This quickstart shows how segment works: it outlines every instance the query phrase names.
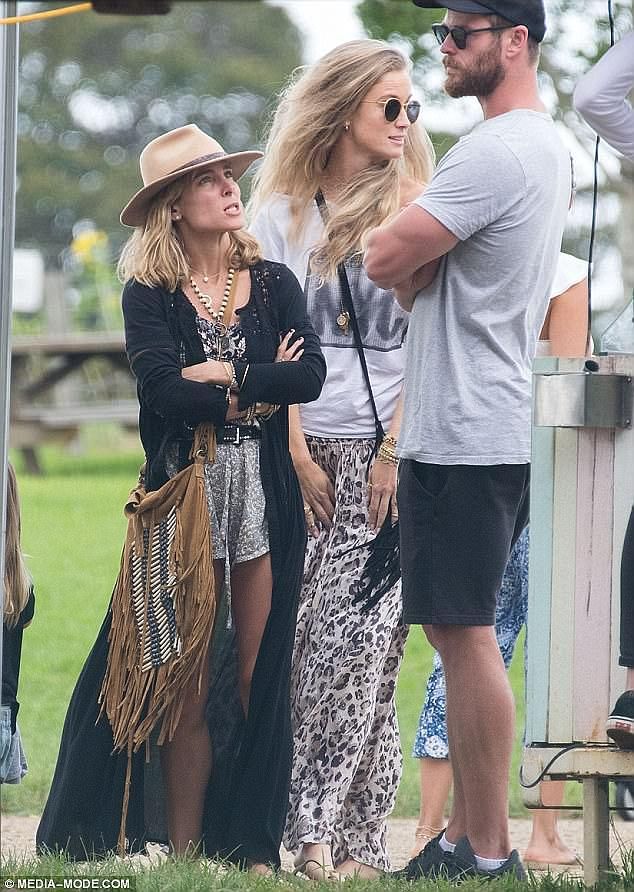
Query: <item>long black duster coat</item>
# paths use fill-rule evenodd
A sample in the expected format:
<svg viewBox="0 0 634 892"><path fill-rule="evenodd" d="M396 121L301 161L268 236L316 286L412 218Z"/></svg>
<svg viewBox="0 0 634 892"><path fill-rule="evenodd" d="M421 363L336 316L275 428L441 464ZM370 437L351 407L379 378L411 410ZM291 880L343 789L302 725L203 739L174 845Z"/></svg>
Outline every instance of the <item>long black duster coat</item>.
<svg viewBox="0 0 634 892"><path fill-rule="evenodd" d="M297 602L302 578L306 533L301 493L288 450L288 405L317 399L325 376L325 365L317 337L307 317L303 292L291 272L282 265L262 260L251 268L251 297L240 313L250 365L239 396L241 408L258 401L282 404L282 409L262 425L260 464L265 498L273 576L272 605L254 670L248 718L244 718L237 694L237 669L231 631L221 612L216 621L211 650L211 677L207 713L213 752L213 768L206 799L203 834L204 850L240 863L245 859L277 865L287 803L292 753L289 694L289 679ZM224 390L182 378L181 367L205 361L193 308L182 292L147 287L133 281L124 286L123 300L127 353L136 378L140 409L140 433L147 460L146 489L157 489L167 478L163 456L176 443L185 466L195 426L206 419L222 427L227 405ZM38 850L62 851L79 860L115 851L121 818L127 759L126 752L113 753L112 731L106 716L99 717L97 699L105 672L111 615L110 608L74 690L65 721L55 774L37 834ZM126 834L130 851L142 851L147 841L167 842L167 830L157 747L151 744L147 763L145 748L134 754ZM298 362L273 363L279 339L291 328L304 338L304 354ZM237 363L239 381L246 369Z"/></svg>

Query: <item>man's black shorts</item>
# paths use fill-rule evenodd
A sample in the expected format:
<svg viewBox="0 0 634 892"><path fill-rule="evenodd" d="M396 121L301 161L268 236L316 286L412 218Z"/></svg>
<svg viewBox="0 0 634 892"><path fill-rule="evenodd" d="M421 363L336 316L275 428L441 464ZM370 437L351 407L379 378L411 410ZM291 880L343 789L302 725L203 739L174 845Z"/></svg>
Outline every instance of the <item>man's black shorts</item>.
<svg viewBox="0 0 634 892"><path fill-rule="evenodd" d="M528 522L529 494L529 464L472 466L427 464L405 459L400 462L398 492L404 623L416 624L494 625L496 601L509 555L515 542Z"/></svg>

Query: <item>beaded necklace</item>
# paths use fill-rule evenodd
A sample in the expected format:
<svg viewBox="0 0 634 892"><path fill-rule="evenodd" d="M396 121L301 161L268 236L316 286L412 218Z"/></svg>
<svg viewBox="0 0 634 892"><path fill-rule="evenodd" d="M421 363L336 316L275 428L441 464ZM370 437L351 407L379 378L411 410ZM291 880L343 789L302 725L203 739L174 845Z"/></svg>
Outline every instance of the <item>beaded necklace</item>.
<svg viewBox="0 0 634 892"><path fill-rule="evenodd" d="M233 267L228 267L227 278L220 306L217 312L213 306L213 302L211 296L201 291L193 277L190 274L190 284L196 296L209 313L215 323L224 324L224 314L231 294L235 271Z"/></svg>

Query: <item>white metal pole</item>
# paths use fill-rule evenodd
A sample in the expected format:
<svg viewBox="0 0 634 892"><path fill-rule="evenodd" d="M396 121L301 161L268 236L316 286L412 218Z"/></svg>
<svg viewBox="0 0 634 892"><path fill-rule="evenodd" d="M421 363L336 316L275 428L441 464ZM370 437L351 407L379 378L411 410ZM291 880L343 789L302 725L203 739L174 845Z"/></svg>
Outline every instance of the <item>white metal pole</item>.
<svg viewBox="0 0 634 892"><path fill-rule="evenodd" d="M0 164L0 217L2 229L0 233L0 490L2 505L2 534L0 538L0 571L2 598L4 602L4 554L6 522L6 498L10 389L11 354L10 341L12 308L13 258L15 223L17 98L18 48L18 25L0 25L0 132L4 146ZM17 8L16 0L0 0L0 17L16 16ZM0 633L0 662L1 666L2 638Z"/></svg>

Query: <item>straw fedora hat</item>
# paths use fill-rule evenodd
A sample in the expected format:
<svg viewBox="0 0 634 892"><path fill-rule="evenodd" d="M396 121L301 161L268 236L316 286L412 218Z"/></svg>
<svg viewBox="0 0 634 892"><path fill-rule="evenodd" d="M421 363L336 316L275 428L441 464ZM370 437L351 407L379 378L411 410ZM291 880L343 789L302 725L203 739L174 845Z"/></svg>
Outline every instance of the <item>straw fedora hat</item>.
<svg viewBox="0 0 634 892"><path fill-rule="evenodd" d="M258 151L246 151L227 154L220 144L193 123L167 132L155 138L144 148L140 156L140 169L144 186L132 198L121 212L120 219L123 224L129 226L143 226L150 203L156 194L169 183L192 171L218 161L230 161L235 179L239 178L254 161L262 157L262 153Z"/></svg>

